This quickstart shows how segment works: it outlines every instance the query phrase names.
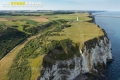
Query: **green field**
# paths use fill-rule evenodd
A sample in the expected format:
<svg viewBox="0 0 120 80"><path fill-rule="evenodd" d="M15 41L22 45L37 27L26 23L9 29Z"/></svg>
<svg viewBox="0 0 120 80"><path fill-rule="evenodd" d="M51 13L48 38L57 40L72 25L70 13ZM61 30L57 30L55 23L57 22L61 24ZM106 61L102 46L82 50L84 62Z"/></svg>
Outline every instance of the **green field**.
<svg viewBox="0 0 120 80"><path fill-rule="evenodd" d="M104 34L101 29L97 27L98 26L92 23L86 22L72 22L71 25L71 27L63 29L61 32L54 32L50 34L58 34L61 36L52 36L48 37L48 40L61 40L68 39L68 38L74 42L77 43L81 43L79 44L84 45L84 41L85 42L91 39L96 38L100 38L98 37L104 35Z"/></svg>

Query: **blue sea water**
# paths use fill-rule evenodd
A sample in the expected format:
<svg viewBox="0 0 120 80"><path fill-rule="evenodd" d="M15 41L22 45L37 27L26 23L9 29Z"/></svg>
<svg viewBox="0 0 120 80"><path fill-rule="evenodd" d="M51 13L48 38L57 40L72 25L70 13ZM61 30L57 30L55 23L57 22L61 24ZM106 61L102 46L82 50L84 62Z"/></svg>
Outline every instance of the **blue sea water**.
<svg viewBox="0 0 120 80"><path fill-rule="evenodd" d="M107 32L109 38L110 38L112 45L112 52L114 59L115 60L111 63L109 63L107 67L104 76L105 74L105 78L101 80L120 80L120 18L115 18L117 17L116 16L118 16L120 17L120 12L102 12L100 13L93 13L95 14L99 14L105 16L115 16L116 17L106 17L95 16L95 20L96 24L97 24Z"/></svg>

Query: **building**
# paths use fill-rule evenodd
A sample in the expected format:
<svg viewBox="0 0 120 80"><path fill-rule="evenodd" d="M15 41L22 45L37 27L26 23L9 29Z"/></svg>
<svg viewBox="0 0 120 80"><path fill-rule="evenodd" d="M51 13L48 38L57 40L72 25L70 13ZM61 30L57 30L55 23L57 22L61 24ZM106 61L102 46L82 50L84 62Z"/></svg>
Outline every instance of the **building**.
<svg viewBox="0 0 120 80"><path fill-rule="evenodd" d="M78 18L77 16L77 21L79 21Z"/></svg>

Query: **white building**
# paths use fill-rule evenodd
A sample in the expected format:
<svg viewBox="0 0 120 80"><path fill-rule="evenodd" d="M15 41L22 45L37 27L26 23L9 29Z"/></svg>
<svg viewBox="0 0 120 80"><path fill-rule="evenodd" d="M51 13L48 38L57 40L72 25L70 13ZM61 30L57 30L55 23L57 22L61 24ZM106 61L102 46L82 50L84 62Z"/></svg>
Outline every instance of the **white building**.
<svg viewBox="0 0 120 80"><path fill-rule="evenodd" d="M77 16L77 21L79 21L78 18Z"/></svg>

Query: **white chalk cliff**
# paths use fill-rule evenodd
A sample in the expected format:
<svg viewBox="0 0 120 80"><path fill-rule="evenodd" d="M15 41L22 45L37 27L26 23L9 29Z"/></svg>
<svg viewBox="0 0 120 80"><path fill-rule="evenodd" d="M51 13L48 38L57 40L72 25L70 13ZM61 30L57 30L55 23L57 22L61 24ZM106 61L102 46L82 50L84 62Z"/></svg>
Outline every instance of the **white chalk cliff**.
<svg viewBox="0 0 120 80"><path fill-rule="evenodd" d="M96 67L98 63L101 63L107 65L107 61L113 59L112 57L111 50L111 44L110 40L106 37L102 38L104 39L98 40L97 39L97 43L92 44L96 46L90 48L90 49L85 45L83 49L84 50L79 50L81 56L74 56L74 58L67 60L61 60L55 61L57 62L53 65L52 66L51 68L47 67L43 69L44 73L41 75L40 80L73 80L80 74L82 74L94 71L95 72L99 72L97 71L99 70L95 69L95 65Z"/></svg>

